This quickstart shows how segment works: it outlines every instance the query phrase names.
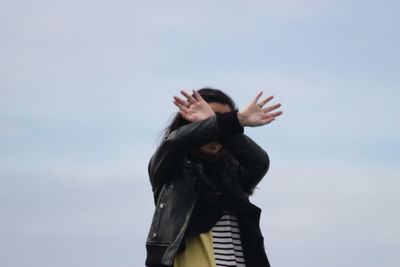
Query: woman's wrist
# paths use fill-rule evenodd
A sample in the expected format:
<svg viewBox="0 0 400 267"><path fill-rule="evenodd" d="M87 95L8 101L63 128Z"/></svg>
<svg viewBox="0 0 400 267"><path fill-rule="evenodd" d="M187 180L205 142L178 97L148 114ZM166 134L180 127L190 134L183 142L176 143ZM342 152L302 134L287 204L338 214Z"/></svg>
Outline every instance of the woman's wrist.
<svg viewBox="0 0 400 267"><path fill-rule="evenodd" d="M242 127L246 126L245 119L244 115L239 111L237 113L237 117L239 122Z"/></svg>

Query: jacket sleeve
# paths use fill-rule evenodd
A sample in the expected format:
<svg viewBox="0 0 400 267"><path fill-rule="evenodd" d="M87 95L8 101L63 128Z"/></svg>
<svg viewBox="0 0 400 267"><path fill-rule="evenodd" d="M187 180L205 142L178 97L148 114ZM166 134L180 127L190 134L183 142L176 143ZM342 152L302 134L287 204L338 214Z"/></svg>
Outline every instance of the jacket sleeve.
<svg viewBox="0 0 400 267"><path fill-rule="evenodd" d="M256 186L266 174L269 168L270 162L268 155L264 150L249 137L244 134L237 134L228 138L227 138L223 144L225 149L227 149L236 159L239 163L238 170L238 174L239 178L244 190L250 195L252 194Z"/></svg>
<svg viewBox="0 0 400 267"><path fill-rule="evenodd" d="M200 121L194 122L183 126L171 132L168 136L164 138L159 146L149 161L148 169L149 175L153 190L163 183L171 173L170 172L178 163L182 161L187 154L192 150L214 141L219 141L233 135L243 133L243 127L237 123L237 111L235 110L230 112L219 114Z"/></svg>

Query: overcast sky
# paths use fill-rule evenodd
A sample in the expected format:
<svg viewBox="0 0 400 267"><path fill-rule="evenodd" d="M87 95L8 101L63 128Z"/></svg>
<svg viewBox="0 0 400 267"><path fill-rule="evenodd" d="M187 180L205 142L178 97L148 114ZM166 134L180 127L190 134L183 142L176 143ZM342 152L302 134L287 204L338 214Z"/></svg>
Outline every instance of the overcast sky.
<svg viewBox="0 0 400 267"><path fill-rule="evenodd" d="M158 143L161 132L176 111L171 99L181 91L210 86L226 91L243 109L261 89L267 95L275 95L271 104L282 103L283 114L270 124L259 128L246 128L245 132L263 147L271 158L271 167L251 200L262 209L261 226L268 256L273 267L400 267L400 194L400 148L399 103L400 69L399 1L311 0L256 0L252 1L226 0L183 1L73 0L2 0L0 7L0 267L121 267L144 266L145 241L154 208L152 194L147 174L147 164Z"/></svg>

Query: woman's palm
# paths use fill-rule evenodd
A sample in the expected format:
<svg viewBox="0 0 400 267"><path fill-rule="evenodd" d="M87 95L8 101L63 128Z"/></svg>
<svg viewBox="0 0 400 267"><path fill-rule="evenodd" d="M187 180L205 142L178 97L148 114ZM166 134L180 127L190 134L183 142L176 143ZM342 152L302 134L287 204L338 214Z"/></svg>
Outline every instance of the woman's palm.
<svg viewBox="0 0 400 267"><path fill-rule="evenodd" d="M238 114L239 121L242 126L246 126L255 127L264 125L269 123L273 121L278 116L282 114L282 111L271 113L270 112L275 109L282 105L279 103L269 107L261 108L274 97L272 96L268 97L259 103L257 103L263 92L260 92L256 97L245 109L241 110Z"/></svg>
<svg viewBox="0 0 400 267"><path fill-rule="evenodd" d="M191 122L193 122L205 119L215 115L214 111L212 109L196 90L193 90L194 97L189 95L189 94L182 90L181 93L183 95L187 98L187 102L183 100L178 97L174 96L174 104L180 108L179 112L183 118Z"/></svg>

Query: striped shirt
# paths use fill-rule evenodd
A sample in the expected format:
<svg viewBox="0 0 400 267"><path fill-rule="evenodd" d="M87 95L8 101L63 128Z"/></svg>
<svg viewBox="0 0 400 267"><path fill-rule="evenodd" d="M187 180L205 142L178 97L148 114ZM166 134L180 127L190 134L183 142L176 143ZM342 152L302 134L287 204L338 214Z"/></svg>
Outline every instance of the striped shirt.
<svg viewBox="0 0 400 267"><path fill-rule="evenodd" d="M246 266L241 243L239 227L238 220L236 215L232 214L225 213L215 225L212 229L213 246L215 259L216 263L216 267L222 267L231 266L244 267Z"/></svg>

